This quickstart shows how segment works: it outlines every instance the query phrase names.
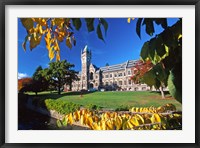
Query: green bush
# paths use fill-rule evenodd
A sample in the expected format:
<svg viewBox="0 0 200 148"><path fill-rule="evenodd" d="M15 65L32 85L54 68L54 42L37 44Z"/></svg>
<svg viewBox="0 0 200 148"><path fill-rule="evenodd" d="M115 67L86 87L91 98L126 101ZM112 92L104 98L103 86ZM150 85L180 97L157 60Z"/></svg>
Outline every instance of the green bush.
<svg viewBox="0 0 200 148"><path fill-rule="evenodd" d="M89 104L85 106L87 109L92 110L100 110L101 108L101 107L93 104Z"/></svg>
<svg viewBox="0 0 200 148"><path fill-rule="evenodd" d="M115 111L130 111L128 110L132 107L128 106L122 105L121 106L115 109Z"/></svg>
<svg viewBox="0 0 200 148"><path fill-rule="evenodd" d="M54 110L61 114L68 114L75 111L80 109L80 105L72 103L73 102L68 102L60 100L47 99L43 102L45 102L45 105L48 110Z"/></svg>

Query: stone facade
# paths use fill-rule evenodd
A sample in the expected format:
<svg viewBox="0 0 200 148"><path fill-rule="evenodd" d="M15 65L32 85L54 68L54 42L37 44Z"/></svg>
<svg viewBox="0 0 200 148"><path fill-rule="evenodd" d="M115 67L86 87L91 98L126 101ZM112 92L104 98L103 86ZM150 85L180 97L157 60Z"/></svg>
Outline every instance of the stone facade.
<svg viewBox="0 0 200 148"><path fill-rule="evenodd" d="M99 68L95 66L95 65L91 63L91 51L89 51L87 46L86 45L84 49L81 53L81 57L82 69L79 73L78 76L80 80L78 81L74 81L72 84L72 91L89 90L95 90L93 89L100 90L109 90L130 91L143 91L150 90L150 86L149 88L146 84L134 84L132 80L130 80L130 78L133 74L133 70L135 65L137 64L137 60L129 60L123 63L119 64L102 67Z"/></svg>

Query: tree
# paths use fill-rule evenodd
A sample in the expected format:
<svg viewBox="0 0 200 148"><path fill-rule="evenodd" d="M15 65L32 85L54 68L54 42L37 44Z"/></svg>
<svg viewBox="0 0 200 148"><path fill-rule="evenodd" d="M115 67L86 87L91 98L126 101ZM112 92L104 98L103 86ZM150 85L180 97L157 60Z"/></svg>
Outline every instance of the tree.
<svg viewBox="0 0 200 148"><path fill-rule="evenodd" d="M141 82L145 83L149 86L151 87L154 86L155 88L160 90L163 100L165 97L164 93L163 88L167 86L168 75L165 72L162 66L160 63L155 66L152 64L150 60L144 62L140 60L133 69L134 73L133 71L134 75L130 78L135 82L133 83L141 83ZM163 71L160 71L161 70Z"/></svg>
<svg viewBox="0 0 200 148"><path fill-rule="evenodd" d="M61 89L67 81L68 83L70 79L71 80L75 80L73 79L77 77L76 75L75 77L76 73L70 68L74 67L74 65L69 63L65 60L64 61L60 61L52 62L49 63L49 68L44 69L42 73L44 77L48 80L50 84L54 86L54 87L58 89L58 94L62 93L61 92Z"/></svg>
<svg viewBox="0 0 200 148"><path fill-rule="evenodd" d="M46 80L44 76L42 76L42 70L43 70L41 66L37 67L37 68L32 77L33 81L32 84L32 88L31 90L36 93L37 96L37 93L42 91L47 90L48 86L49 85L47 80Z"/></svg>
<svg viewBox="0 0 200 148"><path fill-rule="evenodd" d="M78 31L81 27L84 20L85 22L89 33L90 32L95 30L94 26L95 20L98 21L96 28L96 32L98 36L98 38L104 41L101 26L103 26L106 34L108 27L108 25L105 19L101 18L96 19L94 18L87 18L83 19L77 18L22 18L20 19L23 25L26 29L27 30L27 34L24 41L22 45L25 51L26 51L26 44L29 40L30 44L30 49L31 51L40 44L41 41L43 36L44 36L46 44L46 48L48 49L49 55L50 60L54 59L55 55L57 61L60 61L60 48L59 44L65 40L66 45L71 49L72 45L76 46L76 40L74 35L73 28L77 29Z"/></svg>
<svg viewBox="0 0 200 148"><path fill-rule="evenodd" d="M150 70L145 73L143 80L145 83L150 84L157 87L157 86L161 87L164 85L168 86L170 94L176 99L180 102L182 102L182 19L180 19L173 25L171 27L167 25L167 19L165 18L139 18L137 19L136 28L136 32L141 39L140 30L141 32L141 26L144 25L146 26L146 33L150 35L151 36L153 36L154 32L154 23L163 27L164 31L149 40L149 41L145 42L142 48L140 53L141 59L145 62L150 60L151 61L153 65L152 69L148 69Z"/></svg>
<svg viewBox="0 0 200 148"><path fill-rule="evenodd" d="M32 78L27 77L25 78L19 79L18 82L18 92L23 93L29 91L31 91L31 86L33 81Z"/></svg>
<svg viewBox="0 0 200 148"><path fill-rule="evenodd" d="M73 70L70 70L68 73L66 81L66 84L68 84L70 88L69 89L71 92L72 88L72 82L75 81L79 80L78 76L76 75L79 73Z"/></svg>

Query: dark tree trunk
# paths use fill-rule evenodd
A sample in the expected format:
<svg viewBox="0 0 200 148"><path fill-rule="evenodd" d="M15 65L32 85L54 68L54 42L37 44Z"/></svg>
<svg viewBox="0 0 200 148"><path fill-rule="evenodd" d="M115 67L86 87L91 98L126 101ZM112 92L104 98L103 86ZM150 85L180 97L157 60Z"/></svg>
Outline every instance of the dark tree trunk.
<svg viewBox="0 0 200 148"><path fill-rule="evenodd" d="M60 96L61 91L60 93L60 79L58 77L58 93Z"/></svg>
<svg viewBox="0 0 200 148"><path fill-rule="evenodd" d="M72 83L71 81L69 86L71 87L69 88L71 92L72 88Z"/></svg>

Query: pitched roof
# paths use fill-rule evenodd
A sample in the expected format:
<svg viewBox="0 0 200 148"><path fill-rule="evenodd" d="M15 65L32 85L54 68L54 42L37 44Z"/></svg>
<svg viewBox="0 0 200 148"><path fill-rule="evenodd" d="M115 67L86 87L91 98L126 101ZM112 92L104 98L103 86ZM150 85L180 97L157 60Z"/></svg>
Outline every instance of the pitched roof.
<svg viewBox="0 0 200 148"><path fill-rule="evenodd" d="M121 70L125 70L126 68L130 68L136 65L137 61L138 60L128 60L128 61L123 63L109 66L101 67L100 68L101 71L104 72L116 71Z"/></svg>
<svg viewBox="0 0 200 148"><path fill-rule="evenodd" d="M124 70L127 68L131 68L135 66L137 64L138 60L127 60L129 61L119 64L118 64L107 66L101 67L99 68L95 65L91 63L95 69L97 71L94 73L99 73L100 71L105 72L117 71ZM80 71L78 75L81 75L81 71Z"/></svg>

